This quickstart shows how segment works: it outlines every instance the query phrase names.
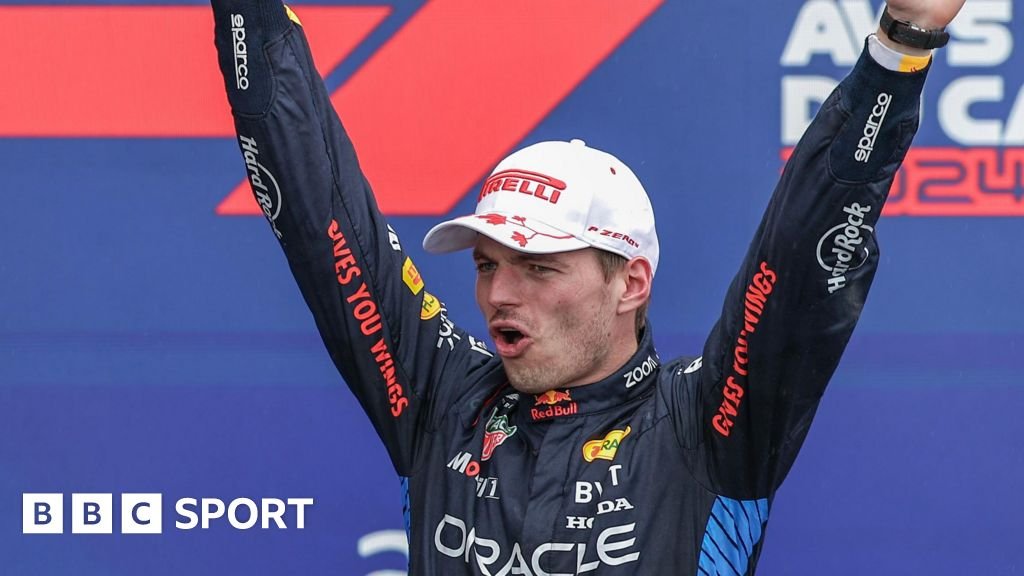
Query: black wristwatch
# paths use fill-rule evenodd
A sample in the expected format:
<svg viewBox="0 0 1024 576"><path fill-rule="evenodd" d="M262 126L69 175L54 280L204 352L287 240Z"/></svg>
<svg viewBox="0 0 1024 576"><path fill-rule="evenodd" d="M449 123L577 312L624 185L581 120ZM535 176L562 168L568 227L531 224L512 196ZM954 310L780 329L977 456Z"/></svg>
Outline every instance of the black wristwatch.
<svg viewBox="0 0 1024 576"><path fill-rule="evenodd" d="M890 40L905 46L922 49L928 49L941 48L949 42L949 35L944 28L933 30L924 29L907 22L895 20L889 12L886 5L881 17L880 25Z"/></svg>

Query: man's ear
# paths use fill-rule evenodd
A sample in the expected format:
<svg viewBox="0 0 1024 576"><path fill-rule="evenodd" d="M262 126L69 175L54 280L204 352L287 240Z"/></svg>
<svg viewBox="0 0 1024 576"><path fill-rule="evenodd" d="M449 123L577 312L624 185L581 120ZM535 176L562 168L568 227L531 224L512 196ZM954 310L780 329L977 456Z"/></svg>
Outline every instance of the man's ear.
<svg viewBox="0 0 1024 576"><path fill-rule="evenodd" d="M619 300L617 312L621 314L633 311L637 309L649 300L653 278L653 274L649 260L642 257L635 257L628 261L624 269L625 277L625 290Z"/></svg>

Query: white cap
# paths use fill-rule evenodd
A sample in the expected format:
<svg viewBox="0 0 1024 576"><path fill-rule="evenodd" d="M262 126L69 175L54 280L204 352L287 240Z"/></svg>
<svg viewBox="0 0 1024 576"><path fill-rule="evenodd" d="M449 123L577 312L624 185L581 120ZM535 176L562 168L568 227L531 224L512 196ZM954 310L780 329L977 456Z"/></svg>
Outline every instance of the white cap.
<svg viewBox="0 0 1024 576"><path fill-rule="evenodd" d="M587 146L582 140L575 139L570 142L555 141L541 142L516 151L500 162L485 182L479 194L475 213L444 222L432 228L424 237L423 246L428 252L443 253L474 247L478 232L516 251L539 254L569 251L592 247L618 254L628 259L639 256L648 259L654 272L658 266L659 249L652 206L643 186L630 168L610 154Z"/></svg>

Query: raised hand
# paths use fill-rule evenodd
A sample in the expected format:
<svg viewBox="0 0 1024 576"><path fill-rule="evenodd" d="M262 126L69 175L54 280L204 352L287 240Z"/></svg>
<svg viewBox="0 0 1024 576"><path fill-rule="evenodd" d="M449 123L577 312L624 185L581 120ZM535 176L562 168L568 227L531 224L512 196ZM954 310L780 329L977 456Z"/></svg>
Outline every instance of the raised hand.
<svg viewBox="0 0 1024 576"><path fill-rule="evenodd" d="M905 21L925 29L936 29L945 27L953 20L964 4L966 0L888 0L889 13L897 20Z"/></svg>

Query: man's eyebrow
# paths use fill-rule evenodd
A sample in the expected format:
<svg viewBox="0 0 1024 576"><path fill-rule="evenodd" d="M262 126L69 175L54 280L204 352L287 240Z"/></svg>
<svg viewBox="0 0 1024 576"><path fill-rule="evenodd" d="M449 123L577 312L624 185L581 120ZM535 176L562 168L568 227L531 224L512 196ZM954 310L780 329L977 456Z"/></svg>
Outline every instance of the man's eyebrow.
<svg viewBox="0 0 1024 576"><path fill-rule="evenodd" d="M513 257L512 260L517 263L530 263L534 262L547 263L557 263L558 259L552 254L535 254L521 253Z"/></svg>
<svg viewBox="0 0 1024 576"><path fill-rule="evenodd" d="M541 254L519 253L509 258L511 262L516 264L537 262L542 263L555 263L559 260L552 254ZM478 248L473 248L472 255L473 260L494 260L495 258L487 254L482 250Z"/></svg>

